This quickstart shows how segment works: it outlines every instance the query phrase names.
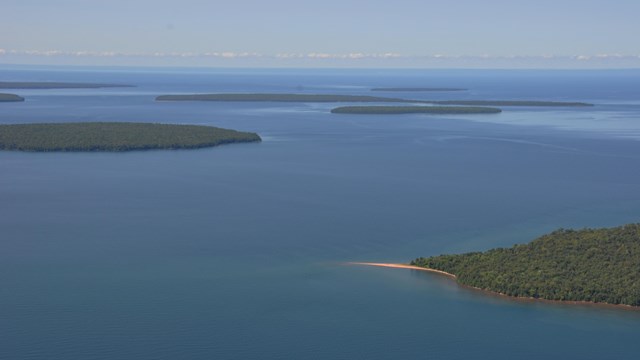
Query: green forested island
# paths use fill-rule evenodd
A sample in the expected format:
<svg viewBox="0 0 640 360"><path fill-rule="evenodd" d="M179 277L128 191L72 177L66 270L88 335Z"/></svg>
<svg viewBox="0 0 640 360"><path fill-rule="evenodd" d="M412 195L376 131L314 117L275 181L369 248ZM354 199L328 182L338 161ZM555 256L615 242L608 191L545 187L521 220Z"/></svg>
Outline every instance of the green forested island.
<svg viewBox="0 0 640 360"><path fill-rule="evenodd" d="M244 101L249 102L305 102L309 103L354 102L406 103L423 104L448 105L475 106L519 106L560 107L593 106L592 104L577 102L533 101L489 100L417 100L383 97L360 95L305 94L256 93L217 93L215 94L195 94L173 95L163 95L156 97L156 101L217 101L240 102Z"/></svg>
<svg viewBox="0 0 640 360"><path fill-rule="evenodd" d="M19 96L14 94L0 93L0 102L21 102L25 100L23 97Z"/></svg>
<svg viewBox="0 0 640 360"><path fill-rule="evenodd" d="M245 142L258 142L262 139L255 133L243 132L207 126L117 122L84 122L80 123L13 124L9 125L0 125L0 150L14 150L38 152L62 151L66 152L89 151L124 151L158 149L188 149L210 147L228 143Z"/></svg>
<svg viewBox="0 0 640 360"><path fill-rule="evenodd" d="M371 91L395 92L440 92L461 91L465 91L469 89L461 88L435 87L381 87L379 88L372 88Z"/></svg>
<svg viewBox="0 0 640 360"><path fill-rule="evenodd" d="M343 107L338 107L331 110L331 113L344 114L378 114L382 115L397 114L412 114L416 113L435 114L476 114L499 113L503 110L489 107L447 106L345 106Z"/></svg>
<svg viewBox="0 0 640 360"><path fill-rule="evenodd" d="M292 94L260 93L249 94L239 93L221 93L219 94L201 94L179 95L164 95L156 97L156 101L236 101L259 102L317 102L321 103L328 102L412 102L408 100L382 97L351 95L336 95L314 94Z"/></svg>
<svg viewBox="0 0 640 360"><path fill-rule="evenodd" d="M544 107L576 107L593 106L593 104L578 102L568 102L546 101L537 101L505 100L447 100L443 101L424 101L430 103L444 105L456 105L479 106L521 106Z"/></svg>
<svg viewBox="0 0 640 360"><path fill-rule="evenodd" d="M0 89L91 89L102 88L125 87L134 87L131 85L106 84L86 83L55 82L12 82L0 81Z"/></svg>
<svg viewBox="0 0 640 360"><path fill-rule="evenodd" d="M577 301L640 306L640 224L632 224L614 228L571 230L559 230L543 236L527 244L478 252L456 255L445 255L415 259L411 265L443 271L455 275L460 284L466 285L511 296L563 301Z"/></svg>

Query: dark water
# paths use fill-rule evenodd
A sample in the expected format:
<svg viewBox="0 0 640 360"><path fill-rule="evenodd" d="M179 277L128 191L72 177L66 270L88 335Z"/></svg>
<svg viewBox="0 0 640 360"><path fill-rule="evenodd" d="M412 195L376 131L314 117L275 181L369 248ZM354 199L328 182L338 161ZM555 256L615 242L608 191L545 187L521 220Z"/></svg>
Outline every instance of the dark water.
<svg viewBox="0 0 640 360"><path fill-rule="evenodd" d="M0 67L0 78L10 80L106 82L132 84L137 88L85 90L21 90L28 102L0 105L0 123L71 121L138 121L212 125L259 132L265 140L259 144L236 144L212 149L118 153L34 153L0 152L0 359L281 359L285 358L354 359L423 358L444 359L637 358L640 348L640 312L611 309L521 302L488 296L458 287L443 277L419 272L343 265L347 261L404 262L418 256L486 249L527 241L559 227L612 226L640 220L640 71L497 71L193 70L22 68ZM522 99L594 102L597 107L565 109L508 108L500 115L428 116L343 116L327 113L333 104L205 103L153 103L154 96L166 93L216 92L282 92L368 94L371 86L439 86L471 88L466 93L394 93L390 96L443 99Z"/></svg>

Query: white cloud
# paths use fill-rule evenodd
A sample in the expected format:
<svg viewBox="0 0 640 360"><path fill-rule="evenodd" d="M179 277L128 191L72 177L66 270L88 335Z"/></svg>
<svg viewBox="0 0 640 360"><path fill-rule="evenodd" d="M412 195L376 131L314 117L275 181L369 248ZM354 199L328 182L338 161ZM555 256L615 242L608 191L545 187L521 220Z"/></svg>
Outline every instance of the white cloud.
<svg viewBox="0 0 640 360"><path fill-rule="evenodd" d="M53 49L43 50L28 50L0 49L0 61L5 63L76 64L159 64L167 65L176 64L187 66L194 64L200 66L270 66L335 66L358 67L362 66L401 67L407 66L443 68L573 68L640 68L640 55L612 53L565 55L546 54L529 56L525 55L502 55L498 56L485 53L476 55L424 54L402 54L391 52L370 53L358 52L339 53L313 52L304 53L300 52L265 54L254 52L215 51L205 52L165 52L133 53L110 51L65 51Z"/></svg>

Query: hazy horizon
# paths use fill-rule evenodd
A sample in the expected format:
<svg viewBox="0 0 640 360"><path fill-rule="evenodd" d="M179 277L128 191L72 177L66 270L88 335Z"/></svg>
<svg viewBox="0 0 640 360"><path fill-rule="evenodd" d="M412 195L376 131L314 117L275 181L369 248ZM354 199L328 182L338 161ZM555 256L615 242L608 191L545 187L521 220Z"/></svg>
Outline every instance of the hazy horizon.
<svg viewBox="0 0 640 360"><path fill-rule="evenodd" d="M640 30L635 14L640 13L640 2L626 0L609 3L599 0L553 2L548 0L536 2L493 0L480 3L469 0L455 2L406 0L400 3L374 3L358 0L345 1L329 0L321 2L278 0L267 3L252 0L211 2L199 0L187 0L180 3L144 0L133 2L118 0L107 2L69 0L50 2L38 0L6 0L3 6L5 17L0 25L0 64L203 67L334 68L516 68L567 69L640 68L640 47L634 37Z"/></svg>

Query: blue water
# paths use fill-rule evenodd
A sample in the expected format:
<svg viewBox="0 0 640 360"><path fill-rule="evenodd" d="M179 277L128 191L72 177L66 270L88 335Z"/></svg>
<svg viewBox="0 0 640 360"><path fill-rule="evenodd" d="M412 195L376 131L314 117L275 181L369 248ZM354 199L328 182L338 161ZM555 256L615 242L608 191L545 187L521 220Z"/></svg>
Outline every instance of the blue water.
<svg viewBox="0 0 640 360"><path fill-rule="evenodd" d="M447 359L636 358L640 350L640 311L522 302L489 296L456 286L452 281L429 273L343 265L349 261L406 262L414 257L479 250L525 242L557 228L613 226L640 220L640 71L552 71L262 70L41 68L1 66L0 80L105 82L132 84L138 87L85 90L21 90L25 103L0 104L0 123L88 121L137 121L211 125L258 132L265 140L258 144L235 144L211 149L117 153L36 153L0 152L0 359L370 359L411 358ZM159 94L203 92L271 92L368 94L372 86L443 86L470 88L462 93L389 93L396 97L442 99L522 99L594 102L595 108L505 108L503 114L446 116L354 116L329 114L332 104L243 103L155 103L152 98Z"/></svg>

